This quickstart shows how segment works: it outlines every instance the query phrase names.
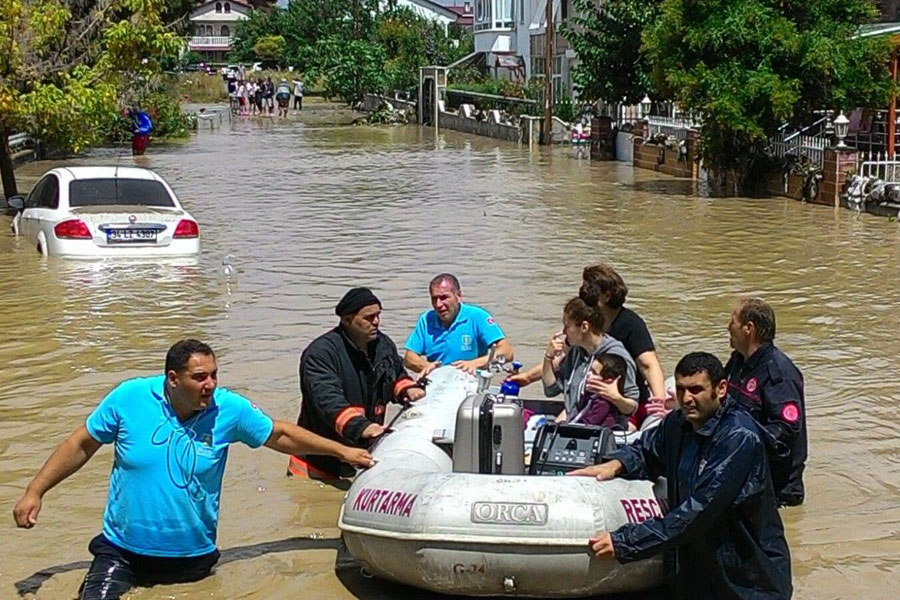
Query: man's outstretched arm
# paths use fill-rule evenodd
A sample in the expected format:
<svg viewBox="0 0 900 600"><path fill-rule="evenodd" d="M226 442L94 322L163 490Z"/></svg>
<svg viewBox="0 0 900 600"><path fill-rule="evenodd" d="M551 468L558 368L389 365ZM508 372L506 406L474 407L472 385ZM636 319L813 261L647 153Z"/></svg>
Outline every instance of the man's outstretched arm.
<svg viewBox="0 0 900 600"><path fill-rule="evenodd" d="M103 445L88 434L86 426L82 425L77 429L61 444L57 447L34 478L27 487L22 497L12 510L17 527L28 528L35 526L42 504L42 499L45 493L81 468L96 452Z"/></svg>
<svg viewBox="0 0 900 600"><path fill-rule="evenodd" d="M334 456L353 465L365 468L374 466L374 461L367 450L349 447L316 434L297 425L283 421L273 420L273 427L272 432L264 445L269 448L289 455L318 454Z"/></svg>

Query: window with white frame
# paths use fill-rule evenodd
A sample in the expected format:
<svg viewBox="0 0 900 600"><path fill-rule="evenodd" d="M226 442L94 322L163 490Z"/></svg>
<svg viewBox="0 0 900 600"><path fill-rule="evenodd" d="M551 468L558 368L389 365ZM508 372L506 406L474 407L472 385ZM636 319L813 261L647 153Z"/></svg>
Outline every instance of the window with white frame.
<svg viewBox="0 0 900 600"><path fill-rule="evenodd" d="M475 13L475 31L479 31L491 29L509 29L515 26L515 19L514 2L517 0L476 0Z"/></svg>
<svg viewBox="0 0 900 600"><path fill-rule="evenodd" d="M513 11L513 0L493 0L494 8L494 28L510 28L514 27L515 23Z"/></svg>

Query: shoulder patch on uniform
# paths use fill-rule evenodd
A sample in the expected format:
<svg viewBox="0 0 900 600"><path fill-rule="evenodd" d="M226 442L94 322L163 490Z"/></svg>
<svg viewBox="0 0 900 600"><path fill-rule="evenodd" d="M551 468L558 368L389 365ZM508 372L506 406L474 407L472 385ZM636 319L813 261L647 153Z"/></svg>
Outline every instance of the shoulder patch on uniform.
<svg viewBox="0 0 900 600"><path fill-rule="evenodd" d="M789 423L796 423L800 417L800 413L798 405L794 403L789 403L784 405L781 412L781 416L783 420Z"/></svg>
<svg viewBox="0 0 900 600"><path fill-rule="evenodd" d="M487 324L492 325L494 325L496 322L492 315L487 318Z"/></svg>

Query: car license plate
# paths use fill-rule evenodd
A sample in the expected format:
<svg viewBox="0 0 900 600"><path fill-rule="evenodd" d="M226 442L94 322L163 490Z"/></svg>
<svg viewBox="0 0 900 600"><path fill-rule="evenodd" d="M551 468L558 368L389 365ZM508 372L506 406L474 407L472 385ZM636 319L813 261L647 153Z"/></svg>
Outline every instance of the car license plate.
<svg viewBox="0 0 900 600"><path fill-rule="evenodd" d="M157 231L152 229L113 229L111 228L106 231L108 244L146 243L156 243L157 239Z"/></svg>

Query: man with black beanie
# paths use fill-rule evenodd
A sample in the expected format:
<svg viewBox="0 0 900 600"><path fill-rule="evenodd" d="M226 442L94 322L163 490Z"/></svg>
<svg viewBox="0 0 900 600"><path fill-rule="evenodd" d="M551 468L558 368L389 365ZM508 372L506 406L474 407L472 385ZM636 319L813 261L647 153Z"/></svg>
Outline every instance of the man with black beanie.
<svg viewBox="0 0 900 600"><path fill-rule="evenodd" d="M298 424L324 437L353 446L366 446L370 440L384 434L385 405L390 401L412 402L424 397L425 391L406 372L393 341L379 330L382 307L380 300L368 288L358 287L348 291L335 306L335 313L340 320L337 326L314 340L301 354L299 373L302 398ZM328 480L355 475L355 470L349 465L329 456L305 454L292 456L289 465L289 474L315 479Z"/></svg>

